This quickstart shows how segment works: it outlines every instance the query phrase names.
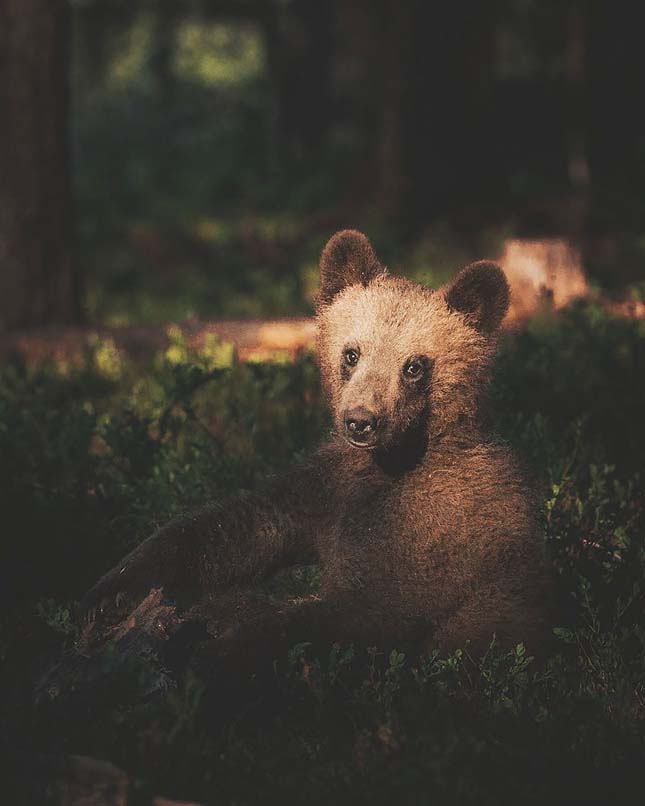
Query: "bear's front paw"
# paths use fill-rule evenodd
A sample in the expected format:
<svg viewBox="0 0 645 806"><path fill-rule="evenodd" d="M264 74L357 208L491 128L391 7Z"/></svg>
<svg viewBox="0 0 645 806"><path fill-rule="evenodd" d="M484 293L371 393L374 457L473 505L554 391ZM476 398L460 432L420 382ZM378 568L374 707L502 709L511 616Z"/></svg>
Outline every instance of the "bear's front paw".
<svg viewBox="0 0 645 806"><path fill-rule="evenodd" d="M96 621L98 617L115 618L127 610L131 610L137 603L137 599L143 599L147 592L142 590L138 596L134 595L133 591L128 590L127 580L119 578L118 573L112 572L107 576L103 578L84 595L80 603L80 609L86 622Z"/></svg>
<svg viewBox="0 0 645 806"><path fill-rule="evenodd" d="M135 562L131 567L126 559L96 583L82 598L80 608L87 622L95 621L99 618L103 621L114 622L133 609L148 596L152 589L163 590L165 581L155 570Z"/></svg>
<svg viewBox="0 0 645 806"><path fill-rule="evenodd" d="M154 589L160 589L165 596L173 586L180 569L177 554L177 523L171 523L140 544L116 566L98 581L85 595L81 602L81 610L86 613L89 620L94 620L99 616L105 621L119 616L137 606Z"/></svg>

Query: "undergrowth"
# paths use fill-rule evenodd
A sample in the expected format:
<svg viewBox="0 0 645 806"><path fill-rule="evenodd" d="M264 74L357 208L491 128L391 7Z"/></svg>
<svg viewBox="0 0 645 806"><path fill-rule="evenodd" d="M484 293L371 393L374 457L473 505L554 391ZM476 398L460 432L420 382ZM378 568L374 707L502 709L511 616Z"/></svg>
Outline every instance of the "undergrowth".
<svg viewBox="0 0 645 806"><path fill-rule="evenodd" d="M523 644L504 652L493 640L484 658L472 657L468 645L448 658L434 653L419 657L359 645L330 647L326 657L312 658L305 643L278 660L272 680L254 688L243 708L231 715L219 710L216 682L188 665L176 683L142 697L142 668L130 669L129 687L94 702L34 702L33 686L43 662L74 642L78 627L74 603L99 575L160 523L180 512L256 484L266 473L279 472L325 437L329 423L311 356L281 364L240 364L220 344L195 354L173 333L171 348L144 368L130 363L105 342L97 342L78 363L28 366L15 359L0 369L0 502L3 519L0 628L0 749L9 760L27 754L76 753L110 760L129 772L135 802L146 803L154 793L212 803L469 803L626 802L642 774L645 732L645 554L642 464L645 447L645 326L641 323L613 318L589 304L579 304L556 318L548 315L503 342L494 377L491 407L497 430L520 451L544 486L544 531L563 603L550 658L537 663ZM265 596L306 595L319 583L316 567L291 570L265 587Z"/></svg>

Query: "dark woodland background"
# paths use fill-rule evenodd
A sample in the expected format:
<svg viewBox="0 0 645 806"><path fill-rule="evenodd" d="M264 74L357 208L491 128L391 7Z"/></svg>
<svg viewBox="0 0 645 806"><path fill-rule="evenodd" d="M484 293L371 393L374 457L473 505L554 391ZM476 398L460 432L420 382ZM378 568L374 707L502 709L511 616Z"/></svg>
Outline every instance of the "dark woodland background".
<svg viewBox="0 0 645 806"><path fill-rule="evenodd" d="M643 788L645 745L645 526L643 517L645 434L645 60L639 4L596 0L452 0L0 0L0 737L0 757L7 770L0 799L13 803L120 804L150 804L156 796L216 804L629 803ZM551 268L583 298L544 293L502 339L491 390L493 425L522 456L542 483L544 535L563 604L552 656L537 665L524 645L472 657L467 646L452 656L411 656L377 647L333 646L326 657L311 658L305 641L277 660L275 675L251 688L243 707L223 709L219 680L197 663L200 629L139 652L126 642L70 672L84 629L77 602L100 575L168 518L239 491L292 464L329 434L330 423L309 351L254 351L250 319L308 315L314 308L320 249L336 228L364 228L389 266L436 287L467 261L500 256L508 243L527 244L529 274L537 256L560 255ZM256 595L273 603L316 594L319 570L309 565L264 582ZM246 351L220 340L206 324L238 318ZM139 351L122 349L125 331L162 334Z"/></svg>
<svg viewBox="0 0 645 806"><path fill-rule="evenodd" d="M493 253L505 236L565 234L582 242L589 270L608 286L639 277L643 256L645 136L641 101L645 66L637 4L612 5L601 0L500 0L445 3L386 0L71 0L4 0L0 6L0 81L1 259L0 329L5 330L52 323L149 321L198 316L290 314L310 310L318 249L334 227L357 223L367 228L387 258L403 262L409 271L454 271L451 260Z"/></svg>

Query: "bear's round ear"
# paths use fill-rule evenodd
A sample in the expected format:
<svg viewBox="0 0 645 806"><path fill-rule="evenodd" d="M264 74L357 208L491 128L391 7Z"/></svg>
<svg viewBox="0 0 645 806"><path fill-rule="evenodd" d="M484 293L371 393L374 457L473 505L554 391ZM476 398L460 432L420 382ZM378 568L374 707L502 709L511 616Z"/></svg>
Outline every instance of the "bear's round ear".
<svg viewBox="0 0 645 806"><path fill-rule="evenodd" d="M329 304L339 292L348 286L358 284L365 286L377 276L385 274L386 270L380 263L368 238L362 233L355 230L344 230L338 232L329 240L322 253L320 261L320 289L318 299L318 305Z"/></svg>
<svg viewBox="0 0 645 806"><path fill-rule="evenodd" d="M449 309L464 314L471 325L480 332L491 333L498 329L508 309L510 300L510 290L505 274L497 264L487 261L481 261L470 264L460 271L449 286L443 291Z"/></svg>

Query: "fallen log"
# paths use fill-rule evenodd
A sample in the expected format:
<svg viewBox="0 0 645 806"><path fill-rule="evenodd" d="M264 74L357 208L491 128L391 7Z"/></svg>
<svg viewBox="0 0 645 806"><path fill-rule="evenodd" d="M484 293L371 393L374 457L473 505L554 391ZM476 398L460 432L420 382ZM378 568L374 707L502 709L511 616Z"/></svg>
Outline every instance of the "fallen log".
<svg viewBox="0 0 645 806"><path fill-rule="evenodd" d="M312 318L298 317L263 320L248 320L192 321L169 325L139 325L116 327L67 328L55 327L0 335L0 360L16 354L31 364L47 358L70 361L78 359L96 339L106 340L135 360L143 360L170 345L172 332L179 331L189 347L198 350L206 346L213 338L232 345L239 360L270 360L280 357L292 358L298 353L312 348L315 341L315 322ZM511 285L511 309L504 325L514 329L547 305L557 310L578 298L594 299L612 314L633 318L645 318L645 303L638 300L612 301L593 291L587 280L579 251L568 240L555 238L542 240L512 239L507 241L498 260L504 269Z"/></svg>

